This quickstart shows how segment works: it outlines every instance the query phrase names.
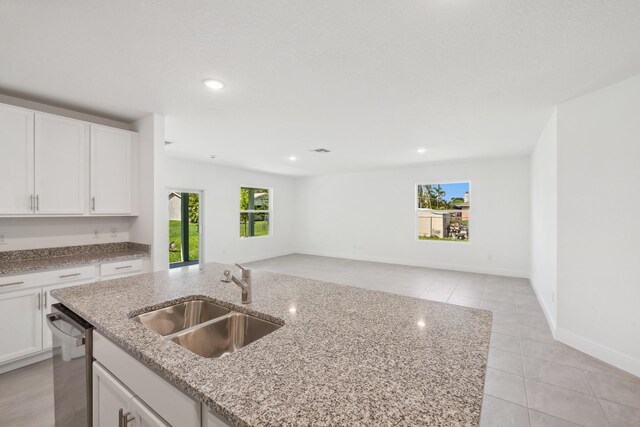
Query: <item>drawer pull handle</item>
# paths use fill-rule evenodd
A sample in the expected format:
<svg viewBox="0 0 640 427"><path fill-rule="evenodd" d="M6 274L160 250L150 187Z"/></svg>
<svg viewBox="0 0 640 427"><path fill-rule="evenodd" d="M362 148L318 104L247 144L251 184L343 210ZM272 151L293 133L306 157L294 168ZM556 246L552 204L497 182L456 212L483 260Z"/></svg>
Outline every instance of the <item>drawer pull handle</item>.
<svg viewBox="0 0 640 427"><path fill-rule="evenodd" d="M134 267L132 265L128 265L126 266L121 266L114 268L117 270L125 269Z"/></svg>
<svg viewBox="0 0 640 427"><path fill-rule="evenodd" d="M12 286L24 284L24 282L22 281L18 282L16 282L4 284L0 285L0 287Z"/></svg>
<svg viewBox="0 0 640 427"><path fill-rule="evenodd" d="M68 274L59 276L59 278L67 278L72 277L79 276L82 274L80 273L74 273L72 274Z"/></svg>

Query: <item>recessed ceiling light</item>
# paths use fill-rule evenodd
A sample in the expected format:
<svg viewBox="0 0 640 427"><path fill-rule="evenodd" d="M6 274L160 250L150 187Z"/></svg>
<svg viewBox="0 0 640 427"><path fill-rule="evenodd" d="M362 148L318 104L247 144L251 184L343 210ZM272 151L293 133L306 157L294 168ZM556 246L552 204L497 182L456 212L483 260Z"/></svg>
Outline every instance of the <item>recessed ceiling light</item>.
<svg viewBox="0 0 640 427"><path fill-rule="evenodd" d="M425 148L418 148L417 151L418 154L422 154L426 152L428 150Z"/></svg>
<svg viewBox="0 0 640 427"><path fill-rule="evenodd" d="M209 88L213 90L220 90L224 88L225 84L222 82L218 80L212 79L208 79L203 81L203 84Z"/></svg>
<svg viewBox="0 0 640 427"><path fill-rule="evenodd" d="M292 161L296 161L298 159L294 156L292 155L288 157L288 160Z"/></svg>
<svg viewBox="0 0 640 427"><path fill-rule="evenodd" d="M418 326L421 327L425 327L426 325L426 324L423 320L419 320L417 323Z"/></svg>

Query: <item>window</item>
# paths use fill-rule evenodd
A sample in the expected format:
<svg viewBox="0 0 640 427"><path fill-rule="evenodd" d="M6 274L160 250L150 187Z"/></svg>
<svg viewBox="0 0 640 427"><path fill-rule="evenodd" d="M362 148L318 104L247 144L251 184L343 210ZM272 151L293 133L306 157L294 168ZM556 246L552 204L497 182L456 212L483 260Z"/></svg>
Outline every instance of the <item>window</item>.
<svg viewBox="0 0 640 427"><path fill-rule="evenodd" d="M460 242L468 242L470 237L469 232L470 200L470 185L468 181L458 183L434 184L418 184L416 190L416 202L417 236L419 240L440 240Z"/></svg>
<svg viewBox="0 0 640 427"><path fill-rule="evenodd" d="M271 202L271 190L264 188L241 187L240 194L240 237L244 238L270 235Z"/></svg>

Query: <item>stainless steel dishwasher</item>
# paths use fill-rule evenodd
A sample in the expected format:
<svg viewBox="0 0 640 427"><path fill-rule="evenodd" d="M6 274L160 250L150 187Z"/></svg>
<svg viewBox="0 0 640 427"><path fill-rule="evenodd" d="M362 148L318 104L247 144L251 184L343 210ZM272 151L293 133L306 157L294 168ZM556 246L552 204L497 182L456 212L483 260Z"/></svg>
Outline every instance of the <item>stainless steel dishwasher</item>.
<svg viewBox="0 0 640 427"><path fill-rule="evenodd" d="M55 423L56 427L92 427L92 342L93 326L78 316L62 304L53 304L51 314L47 314L47 324L52 333L53 339L53 367L54 385Z"/></svg>

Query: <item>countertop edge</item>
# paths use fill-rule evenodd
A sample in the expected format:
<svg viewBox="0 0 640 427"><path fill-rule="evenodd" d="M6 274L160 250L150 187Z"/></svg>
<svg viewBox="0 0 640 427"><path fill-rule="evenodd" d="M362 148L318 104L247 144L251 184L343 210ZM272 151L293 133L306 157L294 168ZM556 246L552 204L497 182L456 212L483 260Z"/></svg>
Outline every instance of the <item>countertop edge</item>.
<svg viewBox="0 0 640 427"><path fill-rule="evenodd" d="M133 252L129 254L112 256L107 253L102 256L98 255L89 259L83 260L65 261L55 262L56 258L50 258L51 264L45 267L33 266L35 267L11 268L4 268L0 267L0 277L6 277L10 276L51 271L64 268L79 266L83 266L108 262L122 261L130 259L136 259L150 257L150 254L145 252Z"/></svg>

